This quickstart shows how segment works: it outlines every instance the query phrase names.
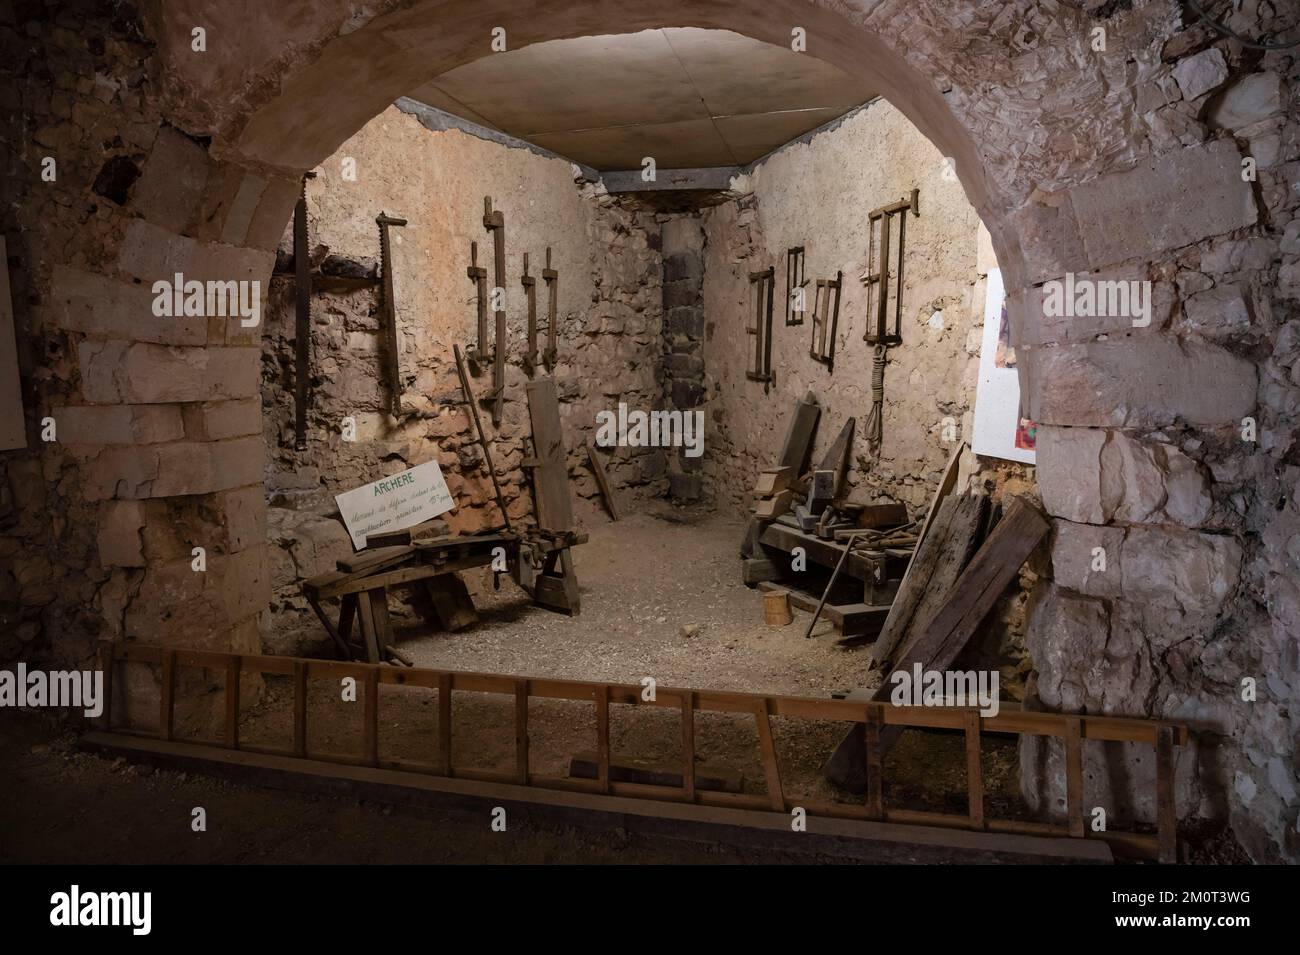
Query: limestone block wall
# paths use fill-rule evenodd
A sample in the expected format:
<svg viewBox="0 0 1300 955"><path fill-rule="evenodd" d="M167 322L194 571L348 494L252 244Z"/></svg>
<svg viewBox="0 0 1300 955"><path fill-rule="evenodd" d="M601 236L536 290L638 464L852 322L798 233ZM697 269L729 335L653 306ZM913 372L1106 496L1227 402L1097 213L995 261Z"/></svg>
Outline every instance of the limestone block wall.
<svg viewBox="0 0 1300 955"><path fill-rule="evenodd" d="M506 219L507 398L499 428L485 406L479 409L512 521L531 514L532 500L522 462L530 429L525 391L527 301L520 280L525 252L536 284L538 325L546 322L547 290L542 275L548 245L559 277L557 378L574 494L590 497L599 494L583 447L601 409L657 407L662 363L659 227L652 213L626 211L576 179L570 162L474 137L464 132L427 130L416 117L393 106L367 124L318 167L306 186L310 245L314 262L334 255L372 268L380 256L375 216L382 210L409 223L390 229L405 416L393 417L381 370L380 290L373 284L345 290L317 282L312 301L312 379L307 448L299 452L294 445L294 331L296 291L291 272L273 278L262 351L263 432L268 450L266 481L273 511L273 535L294 558L272 550L276 592L289 601L296 578L332 568L338 547L299 547L295 527L312 539L322 532L318 517L333 508L333 495L427 460L438 459L457 506L443 518L457 531L474 531L501 523L468 410L462 405L452 346L468 351L477 337L474 286L466 275L472 241L478 243L478 262L493 283L493 242L482 221L484 195ZM626 447L603 459L621 502L631 506L638 495L662 495L665 485L663 458L648 449ZM488 394L492 380L490 366L470 378L477 397ZM286 267L293 253L291 226L280 241L280 260ZM355 441L343 439L344 418L356 424ZM274 513L282 505L304 511L300 519ZM337 544L347 542L339 527L330 537Z"/></svg>

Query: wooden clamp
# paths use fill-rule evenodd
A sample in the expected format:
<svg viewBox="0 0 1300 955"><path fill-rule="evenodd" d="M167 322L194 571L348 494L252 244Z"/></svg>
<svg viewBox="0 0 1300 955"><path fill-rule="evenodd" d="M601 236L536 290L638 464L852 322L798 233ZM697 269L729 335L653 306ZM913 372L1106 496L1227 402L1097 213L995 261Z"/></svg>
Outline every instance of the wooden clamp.
<svg viewBox="0 0 1300 955"><path fill-rule="evenodd" d="M468 349L466 356L476 373L480 373L491 356L487 348L488 329L487 314L488 293L486 284L487 276L487 269L477 264L477 241L472 241L471 246L471 263L466 270L467 276L475 286L476 310L476 323L477 337L474 346Z"/></svg>
<svg viewBox="0 0 1300 955"><path fill-rule="evenodd" d="M527 344L526 351L523 357L523 364L527 372L531 375L537 367L538 352L537 341L538 334L536 304L536 277L529 274L529 253L523 253L523 274L520 281L525 291L527 306Z"/></svg>
<svg viewBox="0 0 1300 955"><path fill-rule="evenodd" d="M542 357L543 363L548 370L553 370L557 356L557 337L558 271L552 268L551 247L546 248L546 265L542 272L542 277L546 284L548 293L548 311L547 344Z"/></svg>
<svg viewBox="0 0 1300 955"><path fill-rule="evenodd" d="M483 399L490 407L494 426L499 426L503 412L505 388L505 367L507 330L504 306L505 250L505 226L503 213L493 210L491 197L485 195L483 223L492 236L494 248L493 288L492 292L493 304L502 306L493 309L495 321L493 388Z"/></svg>

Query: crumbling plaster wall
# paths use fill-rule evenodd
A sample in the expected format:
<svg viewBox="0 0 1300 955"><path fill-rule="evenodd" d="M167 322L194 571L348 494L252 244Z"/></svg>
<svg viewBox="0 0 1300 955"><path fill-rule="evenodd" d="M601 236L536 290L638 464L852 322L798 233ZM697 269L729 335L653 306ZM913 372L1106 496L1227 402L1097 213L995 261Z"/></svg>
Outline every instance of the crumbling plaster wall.
<svg viewBox="0 0 1300 955"><path fill-rule="evenodd" d="M1057 533L1122 534L1121 564L1137 556L1126 576L1085 579L1073 545L1053 547L1055 584L1044 593L1031 629L1041 706L1188 719L1196 742L1179 754L1181 812L1227 811L1235 835L1257 860L1300 859L1297 783L1300 603L1300 380L1300 190L1300 70L1294 50L1254 51L1218 36L1171 0L1048 4L1030 0L740 0L727 4L606 0L538 11L516 0L325 0L308 5L182 0L140 8L78 0L32 0L0 6L3 225L8 241L30 448L1 456L8 493L0 497L0 588L7 659L85 663L97 635L249 651L259 646L257 619L269 602L261 473L265 458L258 407L260 349L220 321L205 328L149 321L139 285L181 265L204 277L268 277L303 171L318 164L387 104L434 75L486 54L489 23L505 25L513 46L564 36L691 24L788 44L792 24L806 28L810 52L868 80L941 147L991 232L1010 292L1010 309L1031 415L1041 423L1038 480ZM1047 322L1033 288L1043 281L1090 269L1120 269L1155 278L1170 307L1143 331ZM1159 466L1147 471L1162 501L1187 470L1170 448L1190 458L1214 501L1210 518L1186 523L1179 507L1147 509L1151 523L1132 521L1133 508L1074 508L1102 477L1106 447L1130 442ZM1149 769L1099 761L1089 745L1087 799L1112 801L1151 786ZM1244 3L1223 15L1239 34L1277 40L1295 30L1285 5ZM38 438L43 416L83 421L81 448ZM182 573L177 555L197 540L209 546L208 574ZM1049 809L1061 804L1046 777L1027 784ZM59 160L57 182L40 178L43 157ZM193 50L195 25L207 27L207 51ZM1256 419L1256 441L1242 440L1244 417ZM1255 181L1242 180L1243 159L1255 161ZM1255 700L1242 699L1242 681L1255 681Z"/></svg>
<svg viewBox="0 0 1300 955"><path fill-rule="evenodd" d="M705 254L704 284L705 362L711 430L706 471L719 499L739 508L749 507L757 472L776 460L794 402L812 390L823 408L812 458L816 463L850 416L856 419L848 498L858 502L901 501L915 512L927 506L942 470L960 434L964 415L974 406L986 272L997 264L984 236L985 256L978 256L980 221L940 153L902 114L883 100L876 100L835 127L770 155L736 184L743 196L704 212ZM861 340L868 323L865 286L858 278L868 270L868 211L906 198L918 187L920 217L907 213L901 345L889 348L884 389L883 439L878 459L871 455L865 432L872 405L872 346ZM771 388L745 377L754 352L752 301L748 275L775 266ZM809 356L816 279L834 279L837 269L844 273L833 372ZM807 312L802 325L785 326L786 249L804 246ZM894 291L890 285L890 320L892 328Z"/></svg>
<svg viewBox="0 0 1300 955"><path fill-rule="evenodd" d="M661 273L658 224L653 213L627 211L576 178L571 162L452 131L430 131L416 117L393 106L370 122L321 165L306 185L310 247L316 263L329 254L373 267L379 258L378 212L407 219L407 226L390 228L403 391L401 419L392 416L381 374L380 290L374 285L335 291L319 281L312 298L312 380L307 450L294 449L294 357L295 285L291 272L275 276L263 343L262 393L271 503L272 569L278 604L303 605L294 582L333 567L333 559L352 550L340 523L322 516L333 509L333 495L428 460L438 460L457 506L444 517L454 531L475 532L501 523L468 408L450 403L462 399L452 348L471 349L477 336L474 286L466 275L472 241L478 243L478 264L487 268L489 290L494 282L492 237L483 226L484 195L505 218L508 351L505 406L498 428L484 405L479 408L510 517L517 521L531 514L532 500L522 463L530 430L525 388L527 301L520 280L525 252L536 284L538 325L545 326L548 294L542 275L548 245L559 277L557 380L574 494L598 496L583 444L596 427L596 414L623 401L635 408L655 407L661 388ZM663 456L650 449L624 447L601 459L624 505L641 495L661 495L666 486ZM469 376L477 398L491 391L491 365ZM280 260L287 267L292 255L292 226L281 240ZM355 441L342 437L345 417L355 423Z"/></svg>

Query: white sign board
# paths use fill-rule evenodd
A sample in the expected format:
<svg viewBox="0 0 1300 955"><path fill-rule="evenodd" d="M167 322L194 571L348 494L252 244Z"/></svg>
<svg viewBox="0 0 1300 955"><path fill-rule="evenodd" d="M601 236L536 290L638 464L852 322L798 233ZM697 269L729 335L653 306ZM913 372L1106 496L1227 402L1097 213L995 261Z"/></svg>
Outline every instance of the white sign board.
<svg viewBox="0 0 1300 955"><path fill-rule="evenodd" d="M1020 394L1015 352L1011 345L1003 282L1000 269L991 269L987 278L983 332L971 446L973 453L1033 464L1035 460L1036 428L1034 423L1020 417Z"/></svg>
<svg viewBox="0 0 1300 955"><path fill-rule="evenodd" d="M437 461L433 460L336 496L335 499L354 545L358 550L364 547L367 536L405 529L431 519L452 509L454 503Z"/></svg>

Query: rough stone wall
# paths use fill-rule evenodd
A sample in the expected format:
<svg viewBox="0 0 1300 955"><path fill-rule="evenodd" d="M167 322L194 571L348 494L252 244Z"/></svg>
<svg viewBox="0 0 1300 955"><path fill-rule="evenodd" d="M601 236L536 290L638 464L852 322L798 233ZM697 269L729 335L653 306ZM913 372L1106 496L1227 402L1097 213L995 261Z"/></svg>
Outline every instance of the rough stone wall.
<svg viewBox="0 0 1300 955"><path fill-rule="evenodd" d="M1300 602L1294 541L1300 533L1296 306L1300 293L1300 134L1295 50L1257 52L1216 35L1171 0L1108 4L1027 0L737 0L728 4L602 0L545 11L511 0L320 0L309 5L181 0L141 8L75 0L0 5L5 233L9 243L31 450L6 453L0 602L31 638L3 649L30 660L85 661L95 635L124 633L174 644L253 649L268 587L263 574L242 572L264 563L263 443L257 432L232 435L219 419L258 395L260 350L219 321L202 330L142 319L139 284L183 264L203 276L267 278L304 169L318 165L371 117L424 80L484 54L487 23L505 24L514 46L563 36L693 24L788 44L792 24L806 28L812 54L870 81L940 147L990 231L1011 292L1013 340L1024 356L1024 386L1034 418L1076 443L1173 445L1210 478L1215 511L1202 527L1167 522L1132 525L1101 508L1081 522L1051 507L1058 534L1070 522L1124 533L1173 584L1159 603L1147 602L1137 576L1105 598L1061 571L1031 629L1042 706L1190 719L1196 744L1180 753L1182 812L1226 811L1241 842L1257 860L1300 859L1297 785ZM1170 309L1144 331L1047 322L1032 288L1063 273L1124 268L1156 279ZM1221 14L1237 33L1276 41L1296 29L1287 5L1246 2ZM39 442L38 420L71 406L93 406L93 439L81 451ZM1202 321L1235 313L1193 295L1244 283L1255 311L1221 336ZM1101 768L1090 751L1088 792L1147 789L1150 778L1123 762ZM172 573L173 548L200 539L222 560L204 576ZM1189 611L1183 584L1221 553L1228 576ZM1056 444L1044 438L1038 484L1100 478L1102 461L1047 474ZM56 184L39 179L40 158L50 153L64 170ZM195 24L207 25L210 44L201 56L191 46ZM1242 417L1255 416L1258 440L1241 441ZM1137 685L1122 679L1124 667L1152 675ZM1241 179L1244 158L1256 162L1256 181ZM1253 703L1240 696L1244 678L1258 687ZM130 546L135 538L147 549L144 567Z"/></svg>
<svg viewBox="0 0 1300 955"><path fill-rule="evenodd" d="M664 383L665 405L672 409L693 412L703 404L706 395L704 346L705 324L703 302L704 297L705 239L699 215L685 214L668 217L661 229L663 247ZM690 457L683 448L667 452L669 459L668 477L670 497L687 502L700 499L704 492L704 456ZM713 426L705 420L705 434Z"/></svg>
<svg viewBox="0 0 1300 955"><path fill-rule="evenodd" d="M848 418L857 417L848 498L859 502L901 501L914 511L927 506L966 413L973 408L983 314L985 274L996 262L990 253L977 263L979 220L937 149L896 109L879 99L833 128L769 156L736 186L747 194L705 212L705 356L711 424L707 474L720 500L747 508L758 471L776 459L794 403L811 389L823 407L812 459L818 461ZM920 188L920 217L907 213L901 346L889 348L885 382L883 439L878 458L872 458L864 431L871 408L872 347L862 340L867 325L865 285L858 278L868 270L868 211L907 197L912 188ZM773 387L745 378L754 350L752 303L748 274L775 266L772 336ZM842 292L833 373L809 356L815 282L842 269ZM785 250L804 246L807 312L802 325L785 326ZM944 418L954 427L945 436Z"/></svg>
<svg viewBox="0 0 1300 955"><path fill-rule="evenodd" d="M478 243L478 264L488 269L488 287L494 282L492 237L482 225L484 195L505 215L508 348L506 403L499 428L485 406L479 408L510 517L515 521L531 514L532 500L522 462L530 428L524 385L528 304L520 280L525 252L536 284L538 323L546 323L547 289L541 276L548 244L559 276L557 380L574 494L598 496L583 443L594 431L597 413L625 401L631 407L652 408L660 396L661 320L659 229L653 214L626 211L575 180L570 162L486 141L459 131L429 131L413 116L391 107L342 145L307 184L309 243L315 262L334 255L372 268L380 256L375 216L382 210L409 223L390 229L405 416L394 418L381 374L381 293L375 284L340 290L318 281L312 299L312 387L306 451L294 449L294 331L296 291L291 272L274 278L262 347L264 432L269 454L267 489L271 499L272 567L278 605L300 606L295 581L333 567L332 559L352 549L339 521L326 519L335 494L431 459L438 460L457 506L444 517L454 531L472 532L501 524L468 409L462 406L452 347L471 348L477 336L474 287L466 275L472 240ZM647 449L623 448L602 460L623 504L630 506L638 495L661 495L665 488L663 460ZM491 366L469 376L477 398L491 391ZM292 225L281 240L281 263L292 258ZM342 439L343 418L355 421L355 441ZM356 181L342 178L348 160Z"/></svg>

